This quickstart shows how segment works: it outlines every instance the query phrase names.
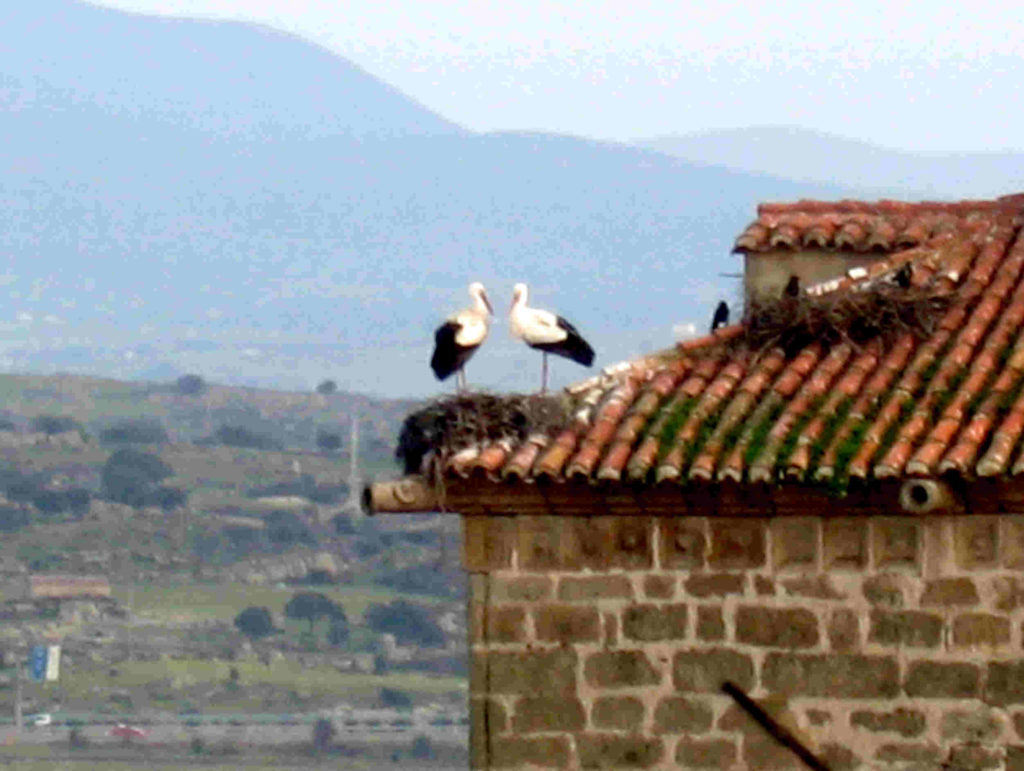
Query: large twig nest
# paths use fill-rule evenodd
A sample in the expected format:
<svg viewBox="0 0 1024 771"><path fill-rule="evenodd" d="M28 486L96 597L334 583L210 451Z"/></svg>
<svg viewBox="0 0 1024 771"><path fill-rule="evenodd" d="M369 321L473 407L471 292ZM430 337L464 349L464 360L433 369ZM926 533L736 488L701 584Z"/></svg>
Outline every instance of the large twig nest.
<svg viewBox="0 0 1024 771"><path fill-rule="evenodd" d="M470 393L436 399L407 416L402 425L395 454L407 474L422 472L424 459L430 452L443 457L475 444L505 440L521 441L533 434L551 434L568 423L571 414L569 399L565 394L499 395L484 393Z"/></svg>

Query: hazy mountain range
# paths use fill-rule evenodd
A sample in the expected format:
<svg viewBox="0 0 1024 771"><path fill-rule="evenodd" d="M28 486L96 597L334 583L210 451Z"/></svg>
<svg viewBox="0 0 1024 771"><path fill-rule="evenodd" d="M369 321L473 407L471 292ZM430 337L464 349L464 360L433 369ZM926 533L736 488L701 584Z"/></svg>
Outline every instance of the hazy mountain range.
<svg viewBox="0 0 1024 771"><path fill-rule="evenodd" d="M686 321L704 327L718 298L735 298L740 261L729 253L734 236L752 219L757 201L817 197L935 194L945 198L1010 192L1014 176L999 180L997 170L1024 167L1017 156L993 165L988 188L960 186L958 169L928 176L932 161L823 137L812 137L829 164L815 162L806 133L731 132L627 146L545 134L473 134L443 119L339 57L295 37L253 25L145 17L63 0L39 0L0 6L0 299L0 367L14 372L66 370L119 377L169 378L190 370L224 382L306 388L329 376L343 388L387 395L423 395L438 389L427 368L433 329L445 314L467 304L466 283L484 280L503 315L515 280L531 283L534 303L570 318L594 344L601 366L672 342L672 326ZM539 375L538 356L509 339L502 323L468 368L471 383L504 389L533 388ZM587 374L571 363L556 363L553 378L561 384ZM854 173L874 157L876 173Z"/></svg>

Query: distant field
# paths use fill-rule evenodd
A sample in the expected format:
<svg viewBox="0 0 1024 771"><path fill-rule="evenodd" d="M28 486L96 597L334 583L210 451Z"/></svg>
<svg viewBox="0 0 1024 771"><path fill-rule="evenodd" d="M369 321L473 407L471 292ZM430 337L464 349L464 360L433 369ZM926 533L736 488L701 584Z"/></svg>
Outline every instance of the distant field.
<svg viewBox="0 0 1024 771"><path fill-rule="evenodd" d="M296 587L260 586L232 583L228 584L184 584L176 586L118 586L113 589L114 596L138 616L155 621L185 623L218 620L232 621L241 610L249 606L265 606L273 612L280 612L296 591ZM402 596L383 587L382 586L314 587L333 601L342 604L350 623L360 623L367 607L372 604L389 602ZM430 604L431 598L416 597L416 602Z"/></svg>
<svg viewBox="0 0 1024 771"><path fill-rule="evenodd" d="M341 672L327 666L305 668L300 662L290 658L278 658L265 665L253 659L233 661L187 658L176 658L157 661L126 661L118 664L116 675L112 677L105 671L94 670L74 673L63 680L68 697L85 696L101 688L134 688L159 681L166 681L175 691L197 685L227 683L232 668L237 670L240 683L247 688L266 686L293 691L302 697L328 696L343 699L347 696L363 696L376 694L381 687L396 688L412 694L437 695L465 689L466 680L451 676L431 676L420 673L392 673L381 675ZM245 699L244 694L238 693L238 699Z"/></svg>

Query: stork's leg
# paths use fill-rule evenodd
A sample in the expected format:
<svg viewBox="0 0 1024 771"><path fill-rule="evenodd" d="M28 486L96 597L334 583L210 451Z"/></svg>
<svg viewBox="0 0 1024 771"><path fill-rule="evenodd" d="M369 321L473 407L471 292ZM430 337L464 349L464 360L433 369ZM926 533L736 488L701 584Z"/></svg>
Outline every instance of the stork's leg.
<svg viewBox="0 0 1024 771"><path fill-rule="evenodd" d="M546 393L548 370L548 355L545 350L542 354L542 376L541 395Z"/></svg>
<svg viewBox="0 0 1024 771"><path fill-rule="evenodd" d="M466 389L466 380L465 375L464 368L460 368L457 372L457 392L460 393L464 392Z"/></svg>

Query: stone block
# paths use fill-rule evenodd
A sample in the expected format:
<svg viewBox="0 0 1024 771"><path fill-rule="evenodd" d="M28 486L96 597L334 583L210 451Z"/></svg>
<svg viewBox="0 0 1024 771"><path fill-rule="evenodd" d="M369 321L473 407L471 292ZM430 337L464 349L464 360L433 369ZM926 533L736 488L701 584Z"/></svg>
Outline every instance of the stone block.
<svg viewBox="0 0 1024 771"><path fill-rule="evenodd" d="M952 638L954 647L992 647L1009 644L1010 640L1010 620L1006 617L988 614L970 613L958 615L954 620L952 628Z"/></svg>
<svg viewBox="0 0 1024 771"><path fill-rule="evenodd" d="M606 647L614 647L618 645L620 641L620 627L618 615L613 612L608 612L603 615L604 621L605 638L604 643Z"/></svg>
<svg viewBox="0 0 1024 771"><path fill-rule="evenodd" d="M585 678L591 686L603 688L615 688L651 685L660 682L661 677L642 650L623 650L619 651L601 651L590 655L585 661Z"/></svg>
<svg viewBox="0 0 1024 771"><path fill-rule="evenodd" d="M731 767L736 761L736 746L734 742L726 739L691 739L687 737L683 737L676 746L675 761L678 765L684 768L699 768L726 769Z"/></svg>
<svg viewBox="0 0 1024 771"><path fill-rule="evenodd" d="M823 545L824 567L829 570L861 570L867 566L868 556L868 531L867 522L862 518L843 518L825 519L823 527Z"/></svg>
<svg viewBox="0 0 1024 771"><path fill-rule="evenodd" d="M772 547L772 559L775 570L793 569L813 570L817 567L819 542L820 520L812 517L798 518L786 517L773 519L770 524L770 532Z"/></svg>
<svg viewBox="0 0 1024 771"><path fill-rule="evenodd" d="M1009 612L1024 606L1024 582L1014 576L999 575L991 578L991 585L994 598L993 602L996 610Z"/></svg>
<svg viewBox="0 0 1024 771"><path fill-rule="evenodd" d="M576 739L580 768L585 769L612 769L651 768L660 762L664 753L664 748L660 739L643 737L638 735L604 734L588 734L579 734Z"/></svg>
<svg viewBox="0 0 1024 771"><path fill-rule="evenodd" d="M987 703L998 706L1015 705L1024 704L1024 660L1016 660L1001 662L988 662L987 675L984 699Z"/></svg>
<svg viewBox="0 0 1024 771"><path fill-rule="evenodd" d="M643 588L645 597L652 599L673 599L675 596L676 588L678 581L677 577L673 575L649 575L644 577L644 583Z"/></svg>
<svg viewBox="0 0 1024 771"><path fill-rule="evenodd" d="M880 519L872 522L872 532L874 548L875 564L876 569L893 568L919 570L921 563L921 547L922 541L920 524L906 519Z"/></svg>
<svg viewBox="0 0 1024 771"><path fill-rule="evenodd" d="M509 567L515 540L515 523L513 518L501 516L465 516L461 518L463 529L463 565L468 572L490 572Z"/></svg>
<svg viewBox="0 0 1024 771"><path fill-rule="evenodd" d="M921 660L909 663L903 690L911 697L938 698L972 698L978 695L980 679L980 671L977 666L964 662L945 662Z"/></svg>
<svg viewBox="0 0 1024 771"><path fill-rule="evenodd" d="M802 608L792 609L769 608L756 606L741 606L737 609L735 620L737 641L749 644L770 647L795 648L805 648L817 645L819 638L817 618L811 611Z"/></svg>
<svg viewBox="0 0 1024 771"><path fill-rule="evenodd" d="M770 578L766 576L756 575L754 578L754 585L755 591L758 596L773 596L776 592L775 582Z"/></svg>
<svg viewBox="0 0 1024 771"><path fill-rule="evenodd" d="M654 733L659 734L668 734L681 733L690 734L707 732L711 727L713 720L713 713L711 707L704 701L697 699L672 696L661 700L656 708L654 716Z"/></svg>
<svg viewBox="0 0 1024 771"><path fill-rule="evenodd" d="M522 607L496 606L492 605L484 609L483 614L484 638L487 643L512 643L524 641L526 637L525 624L525 611Z"/></svg>
<svg viewBox="0 0 1024 771"><path fill-rule="evenodd" d="M746 692L754 687L754 663L748 655L720 647L719 649L700 649L677 651L673 661L673 682L677 691L711 692L719 693L724 682L730 681Z"/></svg>
<svg viewBox="0 0 1024 771"><path fill-rule="evenodd" d="M1006 765L1004 767L1004 771L1024 771L1024 746L1017 744L1011 744L1006 747L1007 755Z"/></svg>
<svg viewBox="0 0 1024 771"><path fill-rule="evenodd" d="M716 606L699 606L697 610L696 634L698 639L708 641L718 641L725 639L725 627L721 609Z"/></svg>
<svg viewBox="0 0 1024 771"><path fill-rule="evenodd" d="M689 576L684 583L686 592L695 597L704 598L715 596L724 596L732 594L743 595L745 586L745 576L740 573L725 573L709 574L697 573Z"/></svg>
<svg viewBox="0 0 1024 771"><path fill-rule="evenodd" d="M535 602L548 599L553 595L554 580L548 576L539 575L509 576L496 575L491 577L489 588L491 602Z"/></svg>
<svg viewBox="0 0 1024 771"><path fill-rule="evenodd" d="M756 568L764 566L766 561L766 541L764 521L757 519L717 518L709 522L710 542L709 565L713 568L721 570L738 570Z"/></svg>
<svg viewBox="0 0 1024 771"><path fill-rule="evenodd" d="M769 653L764 662L762 679L764 687L775 694L823 697L860 698L891 698L899 693L898 663L894 657L845 654L809 655L782 653Z"/></svg>
<svg viewBox="0 0 1024 771"><path fill-rule="evenodd" d="M495 651L484 653L473 652L471 660L471 689L476 693L541 695L573 695L576 688L576 654L570 649L557 649L548 651L513 652Z"/></svg>
<svg viewBox="0 0 1024 771"><path fill-rule="evenodd" d="M945 766L960 771L985 771L1004 768L1004 762L1003 751L999 748L974 745L958 745L950 748Z"/></svg>
<svg viewBox="0 0 1024 771"><path fill-rule="evenodd" d="M929 743L890 743L882 745L876 750L875 759L880 761L892 763L909 763L926 764L929 768L935 766L940 757L940 751L938 747Z"/></svg>
<svg viewBox="0 0 1024 771"><path fill-rule="evenodd" d="M622 612L622 631L624 637L631 640L648 642L653 641L685 639L687 630L687 606L679 604L659 605L643 604L645 605L631 605Z"/></svg>
<svg viewBox="0 0 1024 771"><path fill-rule="evenodd" d="M860 643L860 625L857 613L847 608L842 608L828 612L827 631L830 647L834 651L846 651L856 649Z"/></svg>
<svg viewBox="0 0 1024 771"><path fill-rule="evenodd" d="M854 711L850 716L850 724L854 727L859 727L872 732L889 732L896 733L906 738L918 737L923 732L926 726L926 719L924 713L916 710L898 708L889 712L883 712L868 710Z"/></svg>
<svg viewBox="0 0 1024 771"><path fill-rule="evenodd" d="M865 597L871 604L895 608L903 607L906 603L911 589L907 577L896 574L887 573L864 578L862 585L862 590Z"/></svg>
<svg viewBox="0 0 1024 771"><path fill-rule="evenodd" d="M644 705L638 698L631 696L612 696L595 699L591 713L591 723L595 728L628 731L638 731L641 725L644 715Z"/></svg>
<svg viewBox="0 0 1024 771"><path fill-rule="evenodd" d="M649 569L653 566L652 519L648 517L634 516L593 516L566 518L566 529L572 530L569 542L575 544L578 554L578 562L581 566L597 570L605 570L617 568L628 569Z"/></svg>
<svg viewBox="0 0 1024 771"><path fill-rule="evenodd" d="M1003 516L999 518L1001 527L1000 540L1002 565L1007 568L1018 570L1024 569L1024 516Z"/></svg>
<svg viewBox="0 0 1024 771"><path fill-rule="evenodd" d="M946 607L976 605L981 601L974 583L971 579L964 577L958 578L944 578L927 581L921 599L921 606L941 606Z"/></svg>
<svg viewBox="0 0 1024 771"><path fill-rule="evenodd" d="M853 771L862 766L862 759L848 748L840 744L834 743L826 743L819 748L818 755L831 771Z"/></svg>
<svg viewBox="0 0 1024 771"><path fill-rule="evenodd" d="M599 642L601 633L599 612L593 607L582 607L574 605L544 605L532 609L535 636L537 640L545 642L569 643L588 642Z"/></svg>
<svg viewBox="0 0 1024 771"><path fill-rule="evenodd" d="M965 569L993 568L997 566L999 561L999 524L997 518L972 516L957 518L954 531L954 553L958 567Z"/></svg>
<svg viewBox="0 0 1024 771"><path fill-rule="evenodd" d="M558 594L559 599L568 602L591 602L604 599L631 599L633 595L633 589L630 581L626 576L619 574L583 576L565 576L559 581Z"/></svg>
<svg viewBox="0 0 1024 771"><path fill-rule="evenodd" d="M581 731L585 724L585 716L582 704L577 698L523 697L516 701L513 722L513 730L518 733L561 732Z"/></svg>
<svg viewBox="0 0 1024 771"><path fill-rule="evenodd" d="M742 756L748 771L806 771L806 767L802 762L793 752L762 732L762 735L752 735L745 737L743 743Z"/></svg>
<svg viewBox="0 0 1024 771"><path fill-rule="evenodd" d="M518 524L516 541L517 545L519 569L525 571L577 570L581 568L583 555L576 538L577 531L573 518L553 516L524 516L517 517Z"/></svg>
<svg viewBox="0 0 1024 771"><path fill-rule="evenodd" d="M990 744L1002 741L1004 734L1008 732L1009 722L1005 711L979 705L970 709L955 709L944 714L941 719L940 730L943 739L968 743Z"/></svg>
<svg viewBox="0 0 1024 771"><path fill-rule="evenodd" d="M832 721L832 715L828 711L819 709L808 709L805 713L809 724L813 726L822 726L830 724Z"/></svg>
<svg viewBox="0 0 1024 771"><path fill-rule="evenodd" d="M663 569L690 570L704 567L707 544L705 533L706 520L699 518L668 517L658 519L660 564Z"/></svg>
<svg viewBox="0 0 1024 771"><path fill-rule="evenodd" d="M940 616L919 611L891 611L875 609L871 611L869 641L885 645L931 648L937 647L941 643L943 621Z"/></svg>
<svg viewBox="0 0 1024 771"><path fill-rule="evenodd" d="M1005 747L1006 753L1004 771L1024 771L1024 746L1014 745L1009 745Z"/></svg>
<svg viewBox="0 0 1024 771"><path fill-rule="evenodd" d="M488 765L473 766L480 769L499 768L521 768L533 766L544 768L564 769L569 766L570 755L568 737L563 736L545 737L516 737L495 737L491 739Z"/></svg>
<svg viewBox="0 0 1024 771"><path fill-rule="evenodd" d="M803 576L782 580L781 583L786 594L791 596L830 600L841 600L846 598L846 594L837 589L830 577L826 575L816 575L814 576Z"/></svg>

